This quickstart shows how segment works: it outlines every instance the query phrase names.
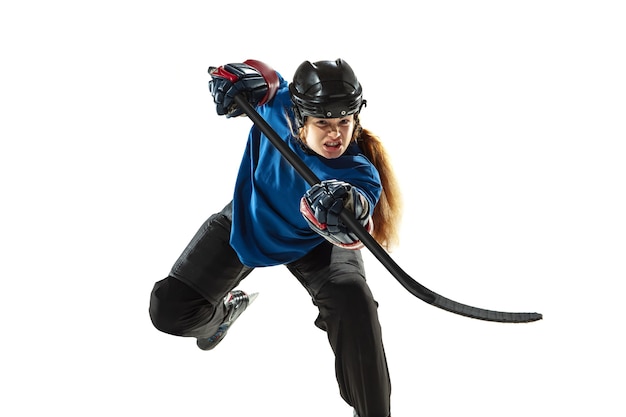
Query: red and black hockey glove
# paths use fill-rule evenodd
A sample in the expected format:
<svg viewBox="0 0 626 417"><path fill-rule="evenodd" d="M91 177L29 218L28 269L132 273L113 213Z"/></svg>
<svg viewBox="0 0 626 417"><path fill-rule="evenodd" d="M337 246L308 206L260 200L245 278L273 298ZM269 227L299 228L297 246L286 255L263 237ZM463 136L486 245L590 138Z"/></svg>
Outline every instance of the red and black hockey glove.
<svg viewBox="0 0 626 417"><path fill-rule="evenodd" d="M227 118L239 116L244 112L234 104L234 97L240 93L244 94L248 102L253 106L265 104L274 97L279 85L278 76L274 70L262 62L254 60L247 60L242 63L232 63L217 67L209 67L209 73L212 78L209 82L209 89L213 97L218 115L226 115Z"/></svg>
<svg viewBox="0 0 626 417"><path fill-rule="evenodd" d="M367 199L352 186L348 183L336 180L327 180L314 185L301 199L300 210L312 230L319 234L335 245L350 249L361 249L363 244L346 226L340 219L340 213L344 207L353 213L358 221L371 233L373 225L369 211L369 204Z"/></svg>

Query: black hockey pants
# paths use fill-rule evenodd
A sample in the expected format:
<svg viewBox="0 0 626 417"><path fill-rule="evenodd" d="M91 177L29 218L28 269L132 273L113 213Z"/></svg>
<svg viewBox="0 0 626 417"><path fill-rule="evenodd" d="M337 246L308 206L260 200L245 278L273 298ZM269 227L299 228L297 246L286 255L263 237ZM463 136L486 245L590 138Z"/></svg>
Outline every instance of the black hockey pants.
<svg viewBox="0 0 626 417"><path fill-rule="evenodd" d="M307 290L320 312L314 324L326 332L335 356L336 375L341 395L346 402L356 409L361 417L388 417L390 412L390 381L377 312L377 304L366 282L361 252L343 249L329 243L323 243L302 258L286 266ZM173 267L168 277L156 283L151 294L150 315L155 328L167 333L180 336L207 337L214 333L226 315L223 297L251 272L252 268L242 265L229 243L230 227L230 204L220 212L210 217L201 227Z"/></svg>

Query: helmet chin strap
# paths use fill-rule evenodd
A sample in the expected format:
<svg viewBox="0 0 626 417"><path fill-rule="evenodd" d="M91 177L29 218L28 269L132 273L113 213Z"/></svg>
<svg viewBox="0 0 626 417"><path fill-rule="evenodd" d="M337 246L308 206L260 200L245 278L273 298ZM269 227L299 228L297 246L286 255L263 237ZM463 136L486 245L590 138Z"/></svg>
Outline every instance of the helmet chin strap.
<svg viewBox="0 0 626 417"><path fill-rule="evenodd" d="M304 127L305 122L307 116L303 116L300 109L295 105L293 106L294 110L294 113L296 125L296 129L298 130Z"/></svg>
<svg viewBox="0 0 626 417"><path fill-rule="evenodd" d="M312 155L316 154L306 143L305 138L302 138L302 133L304 126L304 120L301 125L297 128L297 133L298 134L294 135L301 149L307 154ZM296 123L298 126L300 120L297 115L296 118ZM297 109L296 112L297 114Z"/></svg>

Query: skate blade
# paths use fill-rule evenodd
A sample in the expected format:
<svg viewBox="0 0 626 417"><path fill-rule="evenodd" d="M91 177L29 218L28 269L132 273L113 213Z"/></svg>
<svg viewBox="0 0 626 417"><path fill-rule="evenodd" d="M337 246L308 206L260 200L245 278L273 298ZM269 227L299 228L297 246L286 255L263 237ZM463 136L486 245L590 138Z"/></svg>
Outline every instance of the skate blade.
<svg viewBox="0 0 626 417"><path fill-rule="evenodd" d="M257 291L256 293L248 294L248 300L249 298L248 305L252 304L254 300L258 297L259 293Z"/></svg>

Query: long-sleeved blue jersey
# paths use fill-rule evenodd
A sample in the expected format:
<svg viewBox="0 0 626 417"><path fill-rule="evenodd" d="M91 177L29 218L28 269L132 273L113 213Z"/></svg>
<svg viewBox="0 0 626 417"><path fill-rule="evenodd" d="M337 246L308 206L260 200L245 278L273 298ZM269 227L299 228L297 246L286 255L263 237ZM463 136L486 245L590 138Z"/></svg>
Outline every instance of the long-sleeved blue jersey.
<svg viewBox="0 0 626 417"><path fill-rule="evenodd" d="M230 242L243 264L253 267L268 266L288 263L299 259L325 240L310 228L302 216L299 207L301 198L310 187L260 130L252 126L237 178L233 200L232 228ZM293 118L292 105L287 82L279 75L280 85L275 97L269 102L257 108L259 113L276 132L316 175L320 180L335 179L347 182L358 189L368 200L372 211L380 196L382 188L378 171L353 142L341 157L332 160L303 150L297 138L293 136L288 118Z"/></svg>

